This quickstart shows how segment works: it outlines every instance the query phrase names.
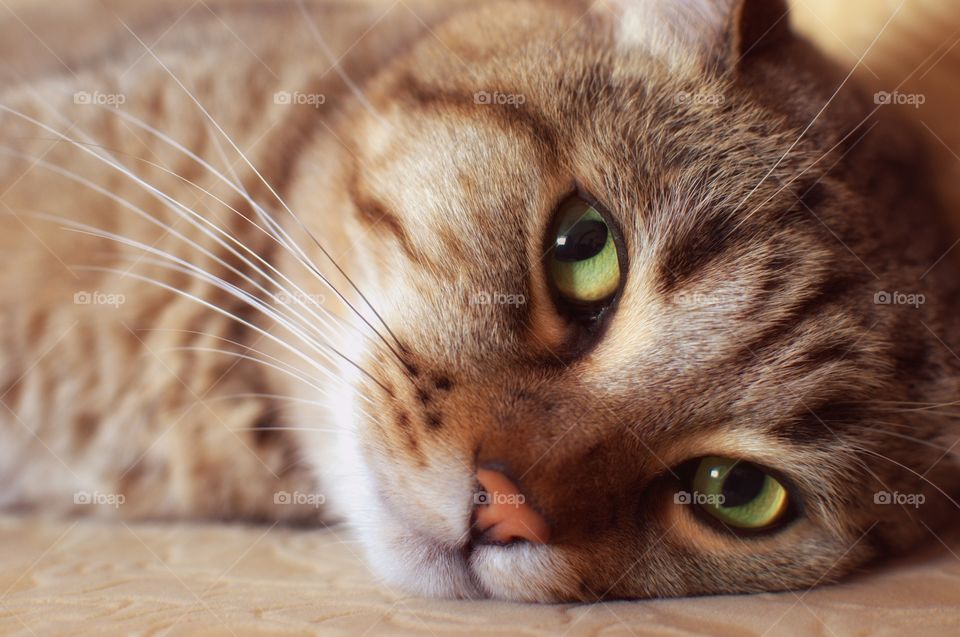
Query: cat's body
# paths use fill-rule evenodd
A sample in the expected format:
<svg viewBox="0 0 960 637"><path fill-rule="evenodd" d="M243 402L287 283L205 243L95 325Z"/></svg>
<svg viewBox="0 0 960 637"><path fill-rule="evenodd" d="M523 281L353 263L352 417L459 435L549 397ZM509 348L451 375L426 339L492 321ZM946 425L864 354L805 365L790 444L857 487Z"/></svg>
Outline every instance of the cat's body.
<svg viewBox="0 0 960 637"><path fill-rule="evenodd" d="M167 38L168 13L117 24L114 43L65 61L75 72L26 70L0 96L1 308L0 506L17 510L129 516L351 521L378 570L391 580L429 593L551 600L783 589L831 579L925 532L912 517L938 518L960 481L943 451L954 441L941 410L899 411L906 404L941 405L958 400L956 278L936 263L949 247L908 135L870 115L872 101L851 89L832 95L844 78L753 4L733 40L708 10L684 32L669 16L651 22L640 1L592 10L578 3L510 3L453 16L399 10L380 26L382 8L241 5L196 11ZM553 207L577 187L603 203L619 223L625 277L614 308L587 329L557 312L540 263ZM685 509L668 503L673 467L706 455L729 455L775 469L805 495L795 522L778 533L744 539L701 527ZM551 545L487 545L469 539L477 466L493 465L520 482L552 529ZM922 511L874 501L882 489L926 497ZM874 303L881 290L925 296L921 307ZM122 495L122 506L87 504L85 496ZM192 264L242 293L198 281ZM283 230L270 236L251 199ZM231 187L184 152L193 152L236 185ZM132 172L142 183L97 159L98 154ZM129 247L90 234L106 231ZM261 299L267 316L242 295Z"/></svg>

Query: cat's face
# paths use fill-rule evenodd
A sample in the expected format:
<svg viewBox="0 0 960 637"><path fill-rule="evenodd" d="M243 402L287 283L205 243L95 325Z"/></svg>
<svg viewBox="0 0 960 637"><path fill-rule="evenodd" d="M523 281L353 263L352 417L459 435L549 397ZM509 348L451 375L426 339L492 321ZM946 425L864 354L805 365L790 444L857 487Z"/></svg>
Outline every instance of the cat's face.
<svg viewBox="0 0 960 637"><path fill-rule="evenodd" d="M423 593L550 601L785 589L832 579L912 534L901 529L920 509L878 503L876 492L936 493L896 462L922 473L941 452L919 445L892 444L869 413L879 400L906 400L926 391L917 366L930 358L916 315L874 304L874 293L917 278L889 247L883 228L856 231L885 205L850 183L858 178L836 162L854 141L832 148L850 129L844 114L828 113L796 144L800 132L826 100L813 72L789 58L804 44L766 41L741 59L759 25L775 24L766 9L725 7L725 3L678 3L695 17L679 22L660 15L662 42L622 29L652 18L646 2L626 2L597 10L515 3L462 17L427 38L367 92L376 112L357 115L350 208L369 268L362 285L393 334L364 342L356 357L369 376L356 374L354 396L339 409L349 423L343 451L357 469L342 491L374 567L391 581ZM476 533L478 472L485 467L509 477L545 531L500 544ZM808 87L777 112L756 86L780 70L788 84ZM912 435L929 438L928 422L911 419ZM919 384L901 387L898 374L910 372ZM871 259L877 278L854 256Z"/></svg>

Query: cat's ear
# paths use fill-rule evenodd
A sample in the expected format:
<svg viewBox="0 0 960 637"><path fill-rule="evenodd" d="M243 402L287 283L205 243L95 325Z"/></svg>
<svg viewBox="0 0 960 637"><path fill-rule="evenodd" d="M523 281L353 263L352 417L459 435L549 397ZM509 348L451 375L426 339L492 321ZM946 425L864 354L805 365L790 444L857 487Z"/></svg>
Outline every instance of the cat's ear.
<svg viewBox="0 0 960 637"><path fill-rule="evenodd" d="M606 0L606 9L610 11L617 23L618 40L621 46L642 48L671 62L694 64L702 68L730 71L754 56L761 55L790 38L789 11L785 0Z"/></svg>

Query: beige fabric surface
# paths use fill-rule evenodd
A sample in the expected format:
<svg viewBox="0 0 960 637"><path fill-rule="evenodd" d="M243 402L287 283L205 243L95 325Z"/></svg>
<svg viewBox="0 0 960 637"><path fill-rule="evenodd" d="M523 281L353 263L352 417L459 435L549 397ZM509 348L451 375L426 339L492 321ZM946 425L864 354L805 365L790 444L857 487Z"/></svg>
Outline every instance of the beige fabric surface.
<svg viewBox="0 0 960 637"><path fill-rule="evenodd" d="M651 635L676 637L698 635L960 635L960 560L940 545L905 562L887 565L881 575L862 575L843 583L806 592L580 605L529 605L484 601L444 601L413 598L377 585L359 556L360 549L343 530L311 531L264 527L152 524L127 525L88 521L45 522L0 517L0 634L53 635L89 634L206 635L445 636L565 635L569 637ZM953 542L952 551L960 554L960 542Z"/></svg>
<svg viewBox="0 0 960 637"><path fill-rule="evenodd" d="M360 548L343 529L315 530L262 526L112 523L88 521L53 521L0 517L0 634L287 635L567 635L571 637L593 635L960 635L960 540L944 542L932 535L924 552L852 578L843 583L806 592L589 605L532 606L494 602L455 602L412 598L377 584L360 558ZM795 0L796 22L849 67L866 52L858 77L874 87L924 93L928 98L923 108L906 110L941 158L944 189L960 192L960 129L956 114L960 99L960 0ZM6 0L0 7L19 8L26 0Z"/></svg>

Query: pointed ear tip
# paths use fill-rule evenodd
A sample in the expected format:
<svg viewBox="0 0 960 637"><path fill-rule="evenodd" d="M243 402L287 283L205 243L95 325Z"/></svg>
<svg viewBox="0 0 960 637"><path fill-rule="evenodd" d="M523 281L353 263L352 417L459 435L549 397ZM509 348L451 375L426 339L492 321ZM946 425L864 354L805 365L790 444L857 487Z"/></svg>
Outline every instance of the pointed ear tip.
<svg viewBox="0 0 960 637"><path fill-rule="evenodd" d="M690 51L704 63L710 65L719 60L721 65L739 63L747 56L754 56L780 42L791 34L788 0L603 0L603 4L618 21L619 42L627 46L640 45L668 55L688 59Z"/></svg>
<svg viewBox="0 0 960 637"><path fill-rule="evenodd" d="M736 9L732 15L732 41L738 57L757 53L783 41L792 33L790 22L790 7L787 0L736 0Z"/></svg>

